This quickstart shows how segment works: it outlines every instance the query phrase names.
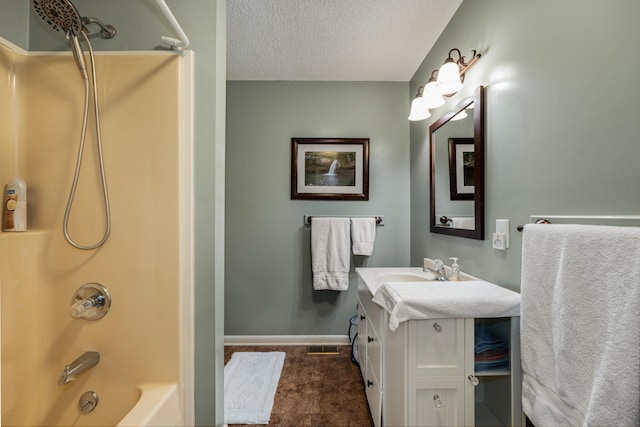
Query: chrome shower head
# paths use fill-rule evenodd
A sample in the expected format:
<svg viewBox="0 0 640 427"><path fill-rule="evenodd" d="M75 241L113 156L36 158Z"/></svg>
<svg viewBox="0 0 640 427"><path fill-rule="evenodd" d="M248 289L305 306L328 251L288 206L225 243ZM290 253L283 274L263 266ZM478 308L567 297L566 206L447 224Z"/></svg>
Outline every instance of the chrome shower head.
<svg viewBox="0 0 640 427"><path fill-rule="evenodd" d="M82 18L73 4L68 0L32 0L32 5L37 14L52 28L56 31L64 33L69 41L74 57L83 79L87 81L88 77L84 55L78 37L82 32L86 36L84 29Z"/></svg>
<svg viewBox="0 0 640 427"><path fill-rule="evenodd" d="M82 18L73 4L68 0L32 0L32 6L35 11L41 18L47 24L56 31L64 33L66 35L72 34L78 36L83 30Z"/></svg>

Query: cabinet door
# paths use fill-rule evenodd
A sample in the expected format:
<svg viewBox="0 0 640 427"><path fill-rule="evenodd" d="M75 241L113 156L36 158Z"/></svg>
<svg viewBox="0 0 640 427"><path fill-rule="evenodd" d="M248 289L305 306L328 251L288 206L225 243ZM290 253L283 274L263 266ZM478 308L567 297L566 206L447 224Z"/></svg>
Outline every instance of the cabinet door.
<svg viewBox="0 0 640 427"><path fill-rule="evenodd" d="M387 326L382 324L382 315L383 309L372 301L372 296L368 295L358 295L363 305L363 308L367 314L370 324L379 336L383 336L383 332L386 327Z"/></svg>
<svg viewBox="0 0 640 427"><path fill-rule="evenodd" d="M414 379L409 381L408 406L408 425L425 427L448 426L466 426L465 413L465 384L461 378L445 378L443 379Z"/></svg>
<svg viewBox="0 0 640 427"><path fill-rule="evenodd" d="M382 393L380 385L375 375L372 375L373 370L372 366L368 363L367 372L367 377L365 377L365 390L369 407L374 425L374 427L380 427L381 423L382 405Z"/></svg>
<svg viewBox="0 0 640 427"><path fill-rule="evenodd" d="M367 371L368 375L374 374L382 390L384 388L383 378L382 375L382 354L381 341L380 339L371 326L371 322L368 322L367 329L367 357L368 369L372 369L372 372Z"/></svg>
<svg viewBox="0 0 640 427"><path fill-rule="evenodd" d="M465 373L465 319L428 319L409 322L408 337L408 367L410 376L455 376L462 377Z"/></svg>
<svg viewBox="0 0 640 427"><path fill-rule="evenodd" d="M357 339L358 351L358 359L363 378L366 378L367 358L367 325L368 321L366 312L361 302L359 301L357 306L358 310L358 335Z"/></svg>

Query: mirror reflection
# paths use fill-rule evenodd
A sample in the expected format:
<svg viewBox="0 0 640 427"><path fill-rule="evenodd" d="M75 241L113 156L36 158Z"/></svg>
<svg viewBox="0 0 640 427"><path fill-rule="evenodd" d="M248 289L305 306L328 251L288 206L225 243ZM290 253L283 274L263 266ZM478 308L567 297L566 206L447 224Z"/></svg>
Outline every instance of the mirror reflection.
<svg viewBox="0 0 640 427"><path fill-rule="evenodd" d="M455 109L445 114L430 127L431 199L431 232L477 239L484 239L483 215L484 147L483 112L483 87L478 87L473 97L460 102Z"/></svg>

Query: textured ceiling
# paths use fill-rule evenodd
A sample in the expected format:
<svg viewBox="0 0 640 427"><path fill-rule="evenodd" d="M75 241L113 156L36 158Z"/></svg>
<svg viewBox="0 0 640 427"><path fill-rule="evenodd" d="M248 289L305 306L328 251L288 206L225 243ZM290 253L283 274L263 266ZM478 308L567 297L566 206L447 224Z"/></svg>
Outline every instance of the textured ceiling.
<svg viewBox="0 0 640 427"><path fill-rule="evenodd" d="M227 0L227 80L388 81L409 81L463 0Z"/></svg>

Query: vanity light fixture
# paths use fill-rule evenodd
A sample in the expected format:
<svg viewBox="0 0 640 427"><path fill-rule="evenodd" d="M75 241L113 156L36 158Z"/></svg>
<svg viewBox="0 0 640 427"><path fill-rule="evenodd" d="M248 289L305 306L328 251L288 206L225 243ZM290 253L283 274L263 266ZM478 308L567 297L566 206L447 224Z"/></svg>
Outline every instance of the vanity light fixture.
<svg viewBox="0 0 640 427"><path fill-rule="evenodd" d="M431 73L431 76L428 82L425 86L425 90L423 96L427 105L429 109L437 108L444 105L445 101L443 97L441 92L437 88L437 80L435 76L436 70Z"/></svg>
<svg viewBox="0 0 640 427"><path fill-rule="evenodd" d="M423 120L429 118L431 114L427 105L425 101L424 92L425 86L420 86L416 95L411 104L410 114L407 120L414 121L418 121Z"/></svg>
<svg viewBox="0 0 640 427"><path fill-rule="evenodd" d="M467 64L459 49L455 48L450 51L448 57L438 71L438 75L436 88L442 95L452 95L459 91L463 87L464 73L482 56L473 49L471 59ZM455 62L451 55L456 52L458 56L458 60Z"/></svg>
<svg viewBox="0 0 640 427"><path fill-rule="evenodd" d="M426 85L419 88L416 96L412 102L409 120L414 121L424 120L432 115L428 111L425 113L425 107L427 110L441 107L444 103L443 95L450 97L463 88L464 74L481 56L476 50L472 50L472 57L467 63L458 48L454 48L449 51L448 57L443 65L437 70L433 70L429 81ZM452 56L456 52L459 58L455 61ZM437 79L434 77L437 72Z"/></svg>

